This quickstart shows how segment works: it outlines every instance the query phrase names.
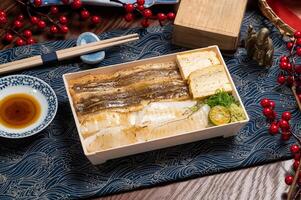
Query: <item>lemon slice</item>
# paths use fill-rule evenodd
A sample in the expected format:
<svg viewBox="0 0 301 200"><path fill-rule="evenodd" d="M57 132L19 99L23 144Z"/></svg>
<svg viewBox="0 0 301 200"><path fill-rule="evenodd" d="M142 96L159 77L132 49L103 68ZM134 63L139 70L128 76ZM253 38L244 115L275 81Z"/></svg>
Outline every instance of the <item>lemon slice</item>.
<svg viewBox="0 0 301 200"><path fill-rule="evenodd" d="M210 110L209 114L209 118L211 122L215 125L220 125L229 123L231 119L231 114L229 110L226 107L222 106L215 106Z"/></svg>

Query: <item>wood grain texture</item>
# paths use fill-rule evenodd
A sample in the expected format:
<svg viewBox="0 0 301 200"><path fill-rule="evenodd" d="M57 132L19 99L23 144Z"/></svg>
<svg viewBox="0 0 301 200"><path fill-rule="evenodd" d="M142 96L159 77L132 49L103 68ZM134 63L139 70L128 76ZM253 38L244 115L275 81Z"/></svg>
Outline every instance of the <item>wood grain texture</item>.
<svg viewBox="0 0 301 200"><path fill-rule="evenodd" d="M240 29L247 3L247 0L182 0L178 9L177 15L174 23L175 25L174 29L173 42L179 45L192 48L203 47L213 45L218 45L223 50L232 50L236 49L238 37L239 37Z"/></svg>
<svg viewBox="0 0 301 200"><path fill-rule="evenodd" d="M175 22L176 25L180 25L208 32L219 33L227 35L236 36L240 33L240 26L244 15L244 11L248 0L182 0L179 7Z"/></svg>
<svg viewBox="0 0 301 200"><path fill-rule="evenodd" d="M128 35L117 37L112 38L91 43L60 50L56 51L58 61L62 61L63 60L68 59L89 53L97 51L102 49L111 47L119 45L138 40L140 35L136 34L128 34ZM43 64L43 60L42 56L39 55L31 57L6 63L0 65L0 74L22 70L31 68L42 65Z"/></svg>
<svg viewBox="0 0 301 200"><path fill-rule="evenodd" d="M288 190L288 186L284 182L284 177L288 172L292 164L292 160L279 162L262 166L239 170L231 172L208 176L171 184L164 186L141 190L95 199L93 200L174 200L194 200L198 199L207 200L272 200L284 199L285 194Z"/></svg>

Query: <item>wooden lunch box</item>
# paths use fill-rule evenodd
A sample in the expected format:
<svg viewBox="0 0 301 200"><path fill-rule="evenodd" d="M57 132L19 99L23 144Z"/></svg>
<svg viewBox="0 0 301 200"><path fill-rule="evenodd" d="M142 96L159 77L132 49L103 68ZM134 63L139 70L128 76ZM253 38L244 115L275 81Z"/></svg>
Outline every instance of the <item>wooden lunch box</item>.
<svg viewBox="0 0 301 200"><path fill-rule="evenodd" d="M247 3L247 0L181 0L178 9L175 21L174 22L174 26L172 42L177 45L190 48L198 48L213 45L218 45L221 50L226 51L234 51L238 46L240 29L244 14Z"/></svg>
<svg viewBox="0 0 301 200"><path fill-rule="evenodd" d="M238 93L228 70L223 59L218 47L216 46L210 46L210 47L188 51L171 54L152 58L135 61L109 66L83 71L72 73L64 74L63 77L64 82L67 92L70 104L77 128L84 152L88 159L94 164L99 164L103 163L108 160L121 157L158 149L177 145L220 136L224 137L228 137L236 134L249 120L248 115L242 103ZM103 74L115 72L119 70L126 69L131 67L145 64L150 63L157 63L176 60L176 55L186 53L200 51L208 51L206 50L214 51L221 63L225 68L226 73L229 79L233 89L232 94L235 98L240 104L246 116L246 120L235 122L229 124L211 127L200 130L196 130L192 132L184 132L178 135L165 137L158 139L151 140L118 147L93 153L88 152L83 144L84 139L80 131L80 126L78 117L73 104L72 97L69 90L69 81L76 78L91 74Z"/></svg>

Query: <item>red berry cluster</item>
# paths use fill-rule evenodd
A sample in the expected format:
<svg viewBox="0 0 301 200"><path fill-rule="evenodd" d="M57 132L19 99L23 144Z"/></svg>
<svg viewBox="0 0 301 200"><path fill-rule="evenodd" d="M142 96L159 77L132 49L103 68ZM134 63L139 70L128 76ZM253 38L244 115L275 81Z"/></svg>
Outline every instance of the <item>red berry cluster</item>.
<svg viewBox="0 0 301 200"><path fill-rule="evenodd" d="M60 15L58 6L50 6L48 13L40 12L39 7L42 6L42 0L34 0L32 5L30 0L14 0L22 6L24 6L28 17L26 18L22 15L16 16L13 21L9 21L6 13L0 10L0 29L6 30L6 32L3 38L3 42L10 43L14 42L18 46L35 43L35 39L32 37L34 33L45 33L45 29L51 36L62 35L69 33L69 21L68 16ZM128 22L133 21L135 13L142 15L144 19L140 22L143 27L147 27L150 25L149 20L158 20L162 26L165 21L175 19L175 15L172 11L166 14L162 13L153 14L151 10L145 7L145 0L136 0L136 2L132 4L126 4L118 0L110 0L122 4L126 12L124 19ZM83 7L81 0L61 0L62 4L68 5L79 14L80 18L85 21L89 20L89 21L93 26L101 22L101 18L96 15L92 15L88 10ZM25 27L25 19L29 19L29 20L33 26L29 27Z"/></svg>
<svg viewBox="0 0 301 200"><path fill-rule="evenodd" d="M287 47L289 51L289 55L282 56L280 59L279 66L281 70L281 71L277 79L277 82L282 85L285 84L290 87L295 87L297 95L298 95L298 99L301 100L301 65L296 64L296 59L297 57L301 57L301 32L297 30L294 34L294 38L289 42L287 43Z"/></svg>
<svg viewBox="0 0 301 200"><path fill-rule="evenodd" d="M4 11L0 10L0 27L5 27L4 29L7 30L3 38L3 40L10 43L11 42L14 40L14 34L18 36L16 37L15 41L16 45L21 46L27 44L31 44L35 43L35 41L32 37L32 33L31 30L27 29L22 30L24 31L18 31L23 28L24 15L20 15L16 16L11 24L11 26L14 28L8 28L6 27L8 23L8 19L7 15Z"/></svg>
<svg viewBox="0 0 301 200"><path fill-rule="evenodd" d="M163 25L164 22L168 20L172 21L173 20L175 19L175 14L172 12L165 14L161 12L154 15L151 9L145 8L144 3L145 5L145 0L136 0L136 2L132 4L124 4L125 3L118 1L120 0L116 0L114 1L120 3L124 5L123 6L126 12L126 14L124 17L124 18L127 22L131 22L134 18L134 12L139 13L143 16L144 19L141 21L141 25L144 27L148 27L150 25L149 21L150 19L155 20L159 20L160 25Z"/></svg>
<svg viewBox="0 0 301 200"><path fill-rule="evenodd" d="M69 30L68 24L69 20L67 16L59 15L59 8L56 6L51 6L48 13L46 14L38 11L38 7L42 6L42 0L34 0L33 3L34 7L31 6L29 0L24 0L22 1L15 1L26 7L26 10L28 10L28 17L32 25L31 29L24 27L25 17L22 15L15 17L12 22L9 22L6 14L4 11L0 11L0 28L6 30L6 33L3 38L3 41L10 43L14 41L17 46L21 46L27 44L32 44L36 42L32 36L34 31L43 31L48 28L48 33L53 36L57 34L67 34ZM72 9L78 11L82 20L86 20L90 19L90 23L94 25L100 23L100 17L96 15L92 16L87 9L83 8L81 0L73 0L70 5ZM66 5L70 3L69 0L60 0ZM36 28L33 31L32 27Z"/></svg>
<svg viewBox="0 0 301 200"><path fill-rule="evenodd" d="M269 132L271 135L275 135L281 132L281 139L285 141L289 140L291 136L294 136L298 141L300 144L300 140L297 137L297 136L292 133L289 121L290 121L292 117L290 112L283 112L281 116L281 119L277 121L277 115L275 111L274 110L275 106L275 102L269 99L265 98L263 99L262 99L260 103L263 108L263 112L264 116L268 119L269 125ZM292 152L294 159L293 168L296 172L300 164L300 160L301 156L300 146L293 144L290 148L291 154ZM285 177L285 182L288 186L289 185L293 184L294 176L290 174ZM298 177L297 182L301 187L301 173L298 173Z"/></svg>
<svg viewBox="0 0 301 200"><path fill-rule="evenodd" d="M276 113L274 110L275 104L274 102L268 99L261 99L261 105L263 108L263 113L267 118L269 123L269 132L271 135L275 135L281 132L281 136L282 140L287 141L292 135L296 139L299 145L294 144L290 148L294 158L293 169L295 170L295 174L288 174L285 178L285 183L288 185L293 185L290 187L295 187L295 183L299 184L299 188L301 188L301 174L298 170L300 164L301 152L300 150L301 140L298 135L294 134L290 126L289 122L292 116L290 112L285 112L281 114L281 119L277 121L276 118L277 118ZM297 64L296 61L300 60L301 54L301 31L296 31L291 41L287 43L287 47L289 51L289 55L285 55L280 58L279 66L281 70L280 74L278 75L277 82L282 85L286 84L288 87L292 88L294 94L296 98L299 108L301 109L300 103L301 97L301 64ZM296 182L293 181L296 180Z"/></svg>
<svg viewBox="0 0 301 200"><path fill-rule="evenodd" d="M281 136L282 140L286 141L289 140L292 134L291 133L290 126L289 122L291 118L291 113L289 112L283 112L280 120L278 122L277 119L277 114L274 109L275 107L275 102L269 99L265 98L263 99L262 99L260 103L263 108L263 112L264 116L268 119L269 125L269 132L271 135L275 135L281 132Z"/></svg>
<svg viewBox="0 0 301 200"><path fill-rule="evenodd" d="M300 150L300 146L296 145L298 144L293 144L290 148L290 150L294 158L294 159L293 167L294 171L298 171L297 170L300 164L301 153ZM287 185L291 185L293 182L294 176L291 174L290 174L285 177L285 182ZM301 187L301 175L299 172L299 176L297 180L297 182Z"/></svg>

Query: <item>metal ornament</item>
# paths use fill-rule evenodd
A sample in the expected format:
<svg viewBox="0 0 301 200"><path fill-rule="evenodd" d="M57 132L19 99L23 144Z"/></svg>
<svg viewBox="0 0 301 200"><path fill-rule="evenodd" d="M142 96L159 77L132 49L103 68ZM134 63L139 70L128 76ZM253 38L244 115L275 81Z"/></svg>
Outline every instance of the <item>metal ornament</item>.
<svg viewBox="0 0 301 200"><path fill-rule="evenodd" d="M252 25L249 25L247 37L245 41L245 47L247 51L247 54L249 57L257 62L259 66L270 67L272 66L273 60L274 49L271 38L269 36L270 31L266 28L261 28L257 33L254 29Z"/></svg>

